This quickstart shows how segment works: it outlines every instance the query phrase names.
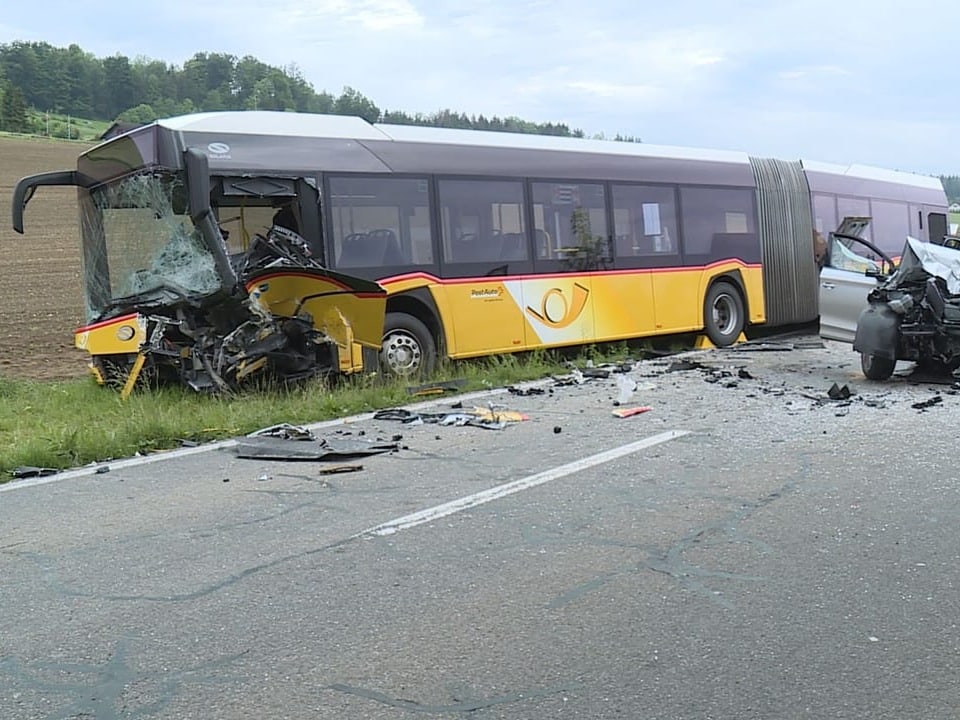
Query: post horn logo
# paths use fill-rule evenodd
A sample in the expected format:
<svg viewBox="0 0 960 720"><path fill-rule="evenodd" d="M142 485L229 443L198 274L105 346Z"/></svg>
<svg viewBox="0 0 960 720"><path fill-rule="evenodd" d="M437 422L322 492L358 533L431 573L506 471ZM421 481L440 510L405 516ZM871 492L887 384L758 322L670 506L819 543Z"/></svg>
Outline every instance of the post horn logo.
<svg viewBox="0 0 960 720"><path fill-rule="evenodd" d="M525 311L547 326L556 329L565 328L574 322L582 312L586 304L589 294L589 289L574 282L571 297L569 301L560 288L555 287L548 290L543 294L539 310L527 306Z"/></svg>

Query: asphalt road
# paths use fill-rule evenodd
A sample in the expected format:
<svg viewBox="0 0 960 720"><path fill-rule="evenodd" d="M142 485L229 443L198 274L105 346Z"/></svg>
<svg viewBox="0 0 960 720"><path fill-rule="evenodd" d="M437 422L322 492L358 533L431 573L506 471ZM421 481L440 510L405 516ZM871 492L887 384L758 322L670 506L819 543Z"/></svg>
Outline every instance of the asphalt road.
<svg viewBox="0 0 960 720"><path fill-rule="evenodd" d="M848 347L800 342L689 355L707 367L675 366L676 358L639 363L628 376L641 385L626 405L649 405L652 411L629 418L613 417L616 377L570 386L543 385L543 395L496 394L464 403L499 403L530 416L501 430L365 419L314 430L334 441L402 437L400 451L349 461L363 471L321 476L326 463L239 459L230 443L139 462L111 463L109 472L78 471L44 482L0 485L0 718L526 718L956 718L960 712L960 536L960 481L955 453L960 399L948 385L866 382ZM853 392L847 401L826 398L833 382ZM447 410L449 397L430 411Z"/></svg>

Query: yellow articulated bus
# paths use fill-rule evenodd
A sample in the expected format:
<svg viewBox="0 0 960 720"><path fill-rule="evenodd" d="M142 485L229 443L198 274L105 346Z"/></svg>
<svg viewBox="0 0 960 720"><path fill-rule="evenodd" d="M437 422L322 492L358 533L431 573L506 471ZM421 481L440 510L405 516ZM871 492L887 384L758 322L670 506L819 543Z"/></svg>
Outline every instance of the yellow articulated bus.
<svg viewBox="0 0 960 720"><path fill-rule="evenodd" d="M897 250L908 233L925 240L946 233L946 197L938 180L872 168L751 157L743 153L556 137L375 124L353 117L267 112L214 112L161 120L107 141L81 156L77 172L85 177L130 177L180 172L184 152L202 152L208 163L211 208L230 258L249 252L251 242L272 232L292 233L320 265L339 277L370 280L386 291L381 342L341 346L336 363L345 373L377 366L400 375L430 371L439 357L459 358L686 332L702 332L717 346L733 344L749 325L802 323L817 318L818 271L814 237L830 233L847 215L870 216L874 243ZM85 269L88 299L103 291L106 262ZM280 307L290 314L311 291L308 284L301 289L287 283ZM140 267L118 239L110 264ZM91 324L110 319L97 311L87 315ZM369 331L376 318L351 319Z"/></svg>

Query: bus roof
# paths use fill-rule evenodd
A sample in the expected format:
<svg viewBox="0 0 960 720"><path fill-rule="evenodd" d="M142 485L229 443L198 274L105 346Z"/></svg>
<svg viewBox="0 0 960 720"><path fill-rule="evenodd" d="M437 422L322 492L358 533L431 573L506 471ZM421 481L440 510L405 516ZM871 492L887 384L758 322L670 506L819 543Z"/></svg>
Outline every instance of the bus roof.
<svg viewBox="0 0 960 720"><path fill-rule="evenodd" d="M145 161L151 153L162 163L177 161L172 153L193 146L206 149L212 173L272 172L356 172L493 176L754 186L750 155L742 152L532 134L370 123L360 117L273 111L222 111L191 114L163 119L120 136L135 139ZM905 189L914 188L928 202L941 202L943 190L938 178L860 165L842 165L802 160L812 191L879 191L880 196L900 197Z"/></svg>

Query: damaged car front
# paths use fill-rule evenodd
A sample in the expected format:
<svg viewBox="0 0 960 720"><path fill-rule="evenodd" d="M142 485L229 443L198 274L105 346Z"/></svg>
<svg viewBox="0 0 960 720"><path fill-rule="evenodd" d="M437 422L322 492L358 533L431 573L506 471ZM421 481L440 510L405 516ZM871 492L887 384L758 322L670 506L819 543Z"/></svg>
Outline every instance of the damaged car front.
<svg viewBox="0 0 960 720"><path fill-rule="evenodd" d="M960 372L960 250L908 238L896 271L868 294L868 305L859 316L853 348L861 354L861 366L866 377L875 380L885 380L892 376L897 360L906 360L939 367L956 375Z"/></svg>

